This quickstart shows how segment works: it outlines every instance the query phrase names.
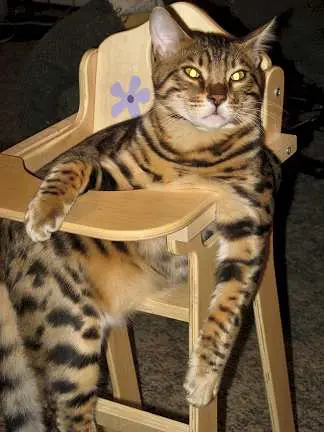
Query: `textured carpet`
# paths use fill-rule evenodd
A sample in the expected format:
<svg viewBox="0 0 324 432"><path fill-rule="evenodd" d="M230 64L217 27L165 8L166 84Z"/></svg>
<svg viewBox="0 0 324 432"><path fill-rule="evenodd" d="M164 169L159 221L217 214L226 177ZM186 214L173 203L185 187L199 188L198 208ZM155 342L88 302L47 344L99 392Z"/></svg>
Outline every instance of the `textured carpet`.
<svg viewBox="0 0 324 432"><path fill-rule="evenodd" d="M324 232L323 224L324 212L324 182L298 173L299 157L295 157L285 165L284 182L280 193L277 218L277 245L278 275L284 327L287 343L290 370L292 375L293 393L299 432L319 432L324 430L324 416L321 410L321 402L323 383L323 322ZM142 314L138 314L132 318L144 403L153 412L167 413L174 418L187 418L187 407L183 398L182 381L186 366L188 333L186 324ZM220 419L220 431L264 432L271 431L253 319L248 316L227 370L220 397L219 415ZM0 46L0 134L2 127L15 112L13 95L17 86L16 78L22 63L33 43L8 43ZM324 159L324 130L318 130L311 139L306 151L308 155ZM38 94L42 94L41 87Z"/></svg>

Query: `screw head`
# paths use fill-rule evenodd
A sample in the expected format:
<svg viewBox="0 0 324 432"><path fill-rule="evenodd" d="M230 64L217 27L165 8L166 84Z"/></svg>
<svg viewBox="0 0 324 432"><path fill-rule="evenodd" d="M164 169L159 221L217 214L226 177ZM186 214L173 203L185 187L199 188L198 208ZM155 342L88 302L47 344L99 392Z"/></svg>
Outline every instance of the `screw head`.
<svg viewBox="0 0 324 432"><path fill-rule="evenodd" d="M274 91L275 96L280 96L281 95L281 91L280 88L276 88Z"/></svg>
<svg viewBox="0 0 324 432"><path fill-rule="evenodd" d="M290 155L292 153L292 149L289 145L286 150L287 155Z"/></svg>

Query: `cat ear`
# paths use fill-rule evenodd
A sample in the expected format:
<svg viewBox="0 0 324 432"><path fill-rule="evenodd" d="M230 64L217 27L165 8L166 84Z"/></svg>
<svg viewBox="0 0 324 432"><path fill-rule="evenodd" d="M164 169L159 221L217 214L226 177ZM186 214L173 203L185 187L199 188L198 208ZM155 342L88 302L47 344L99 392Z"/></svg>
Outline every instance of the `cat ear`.
<svg viewBox="0 0 324 432"><path fill-rule="evenodd" d="M178 23L174 20L167 10L161 7L157 7L153 9L150 18L150 32L153 46L154 54L161 57L173 54L177 51L184 42L189 42L191 39Z"/></svg>
<svg viewBox="0 0 324 432"><path fill-rule="evenodd" d="M251 51L253 56L258 63L262 55L262 54L267 52L269 48L271 42L275 40L275 29L276 19L274 18L269 22L246 36L246 37L242 38L240 42L245 48Z"/></svg>

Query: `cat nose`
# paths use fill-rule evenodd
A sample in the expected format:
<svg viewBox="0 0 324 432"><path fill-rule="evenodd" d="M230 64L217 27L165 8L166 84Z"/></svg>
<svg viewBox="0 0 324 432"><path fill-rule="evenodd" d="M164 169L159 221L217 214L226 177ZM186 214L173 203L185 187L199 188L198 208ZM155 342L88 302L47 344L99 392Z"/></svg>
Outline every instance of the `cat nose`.
<svg viewBox="0 0 324 432"><path fill-rule="evenodd" d="M212 101L216 107L220 105L226 98L226 95L222 94L213 94L208 96L208 99Z"/></svg>

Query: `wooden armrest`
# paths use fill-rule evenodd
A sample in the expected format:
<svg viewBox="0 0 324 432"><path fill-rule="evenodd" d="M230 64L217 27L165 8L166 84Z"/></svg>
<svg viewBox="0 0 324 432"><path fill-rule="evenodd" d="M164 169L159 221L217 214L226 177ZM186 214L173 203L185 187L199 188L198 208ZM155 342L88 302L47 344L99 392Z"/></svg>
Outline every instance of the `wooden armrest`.
<svg viewBox="0 0 324 432"><path fill-rule="evenodd" d="M78 143L89 135L89 132L86 128L83 123L78 120L78 115L75 114L51 126L24 140L3 152L3 154L14 156L18 156L24 159L26 167L31 171L36 171L48 162L52 160L57 156Z"/></svg>
<svg viewBox="0 0 324 432"><path fill-rule="evenodd" d="M182 229L192 222L213 204L213 199L210 193L206 193L191 191L171 192L143 190L120 192L105 192L91 191L80 197L78 199L62 226L63 231L111 240L119 240L130 241L164 236ZM0 183L0 217L16 220L23 221L26 208L40 185L41 181L27 172L24 168L22 158L0 154L0 170L2 178L7 180Z"/></svg>

